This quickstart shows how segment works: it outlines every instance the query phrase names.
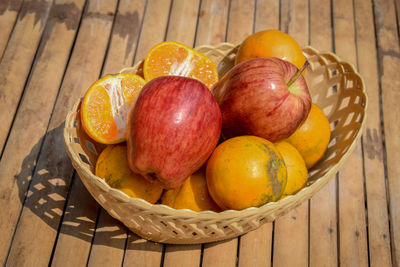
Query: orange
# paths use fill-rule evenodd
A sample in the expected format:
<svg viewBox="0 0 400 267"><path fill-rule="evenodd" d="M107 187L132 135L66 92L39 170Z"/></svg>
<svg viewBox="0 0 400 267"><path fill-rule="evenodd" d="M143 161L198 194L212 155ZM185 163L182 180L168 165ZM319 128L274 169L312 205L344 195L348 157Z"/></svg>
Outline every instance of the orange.
<svg viewBox="0 0 400 267"><path fill-rule="evenodd" d="M312 106L308 116L306 119L291 136L286 139L286 141L293 145L300 153L303 157L305 161L306 165L308 169L312 167L321 159L325 152L329 143L330 139L330 124L328 120L322 110L316 105L312 103Z"/></svg>
<svg viewBox="0 0 400 267"><path fill-rule="evenodd" d="M287 183L285 189L281 198L286 197L284 196L295 194L306 185L308 176L308 171L305 163L303 158L296 148L290 144L284 141L282 141L274 145L280 153L284 160L287 170Z"/></svg>
<svg viewBox="0 0 400 267"><path fill-rule="evenodd" d="M144 61L143 70L144 77L146 81L149 81L160 76L171 75L183 76L193 78L198 80L205 84L210 89L218 80L218 72L214 63L206 56L185 45L171 41L166 41L154 46L148 53Z"/></svg>
<svg viewBox="0 0 400 267"><path fill-rule="evenodd" d="M255 33L246 38L240 46L236 55L235 64L251 59L261 57L276 57L290 62L296 66L299 70L303 66L306 60L299 45L296 40L287 34L282 32L278 30L268 30Z"/></svg>
<svg viewBox="0 0 400 267"><path fill-rule="evenodd" d="M120 74L107 75L95 82L88 90L82 102L80 115L83 127L86 132L91 138L100 143L109 144L113 144L121 142L125 140L126 130L126 123L128 115L133 106L133 102L140 91L145 84L145 82L140 76L129 73L118 73Z"/></svg>
<svg viewBox="0 0 400 267"><path fill-rule="evenodd" d="M274 144L260 137L252 136L239 136L227 140L220 144L212 154L207 164L206 175L207 184L210 194L216 203L224 210L229 209L241 210L250 207L258 207L268 202L278 200L285 188L287 179L287 171L283 159L274 145Z"/></svg>
<svg viewBox="0 0 400 267"><path fill-rule="evenodd" d="M128 166L127 157L127 149L126 144L119 144L115 145L111 145L106 147L99 156L95 168L95 175L106 180L104 181L112 187L120 190L129 196L143 199L153 204L160 198L163 190L160 184L156 182L151 182L147 180L142 176L131 171Z"/></svg>
<svg viewBox="0 0 400 267"><path fill-rule="evenodd" d="M167 190L162 194L161 203L169 206L176 209L190 209L194 211L201 211L210 210L218 212L220 210L216 203L212 199L208 192L205 175L205 168L203 168L193 174L186 179L183 185L175 189Z"/></svg>

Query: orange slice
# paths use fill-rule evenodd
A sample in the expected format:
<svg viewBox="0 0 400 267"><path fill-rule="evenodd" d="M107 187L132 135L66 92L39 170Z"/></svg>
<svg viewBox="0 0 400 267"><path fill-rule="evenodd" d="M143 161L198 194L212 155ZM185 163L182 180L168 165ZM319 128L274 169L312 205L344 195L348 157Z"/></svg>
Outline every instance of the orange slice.
<svg viewBox="0 0 400 267"><path fill-rule="evenodd" d="M109 144L113 144L121 142L125 140L126 130L126 124L129 112L134 107L134 101L142 88L146 83L140 76L129 73L118 73L120 74L107 75L95 82L88 90L82 102L80 115L83 127L87 134L94 140L100 143Z"/></svg>
<svg viewBox="0 0 400 267"><path fill-rule="evenodd" d="M166 41L154 46L148 53L144 61L143 72L145 80L149 81L160 76L171 75L183 76L193 78L198 80L205 84L210 89L218 80L218 72L214 63L206 56L185 45L171 41Z"/></svg>

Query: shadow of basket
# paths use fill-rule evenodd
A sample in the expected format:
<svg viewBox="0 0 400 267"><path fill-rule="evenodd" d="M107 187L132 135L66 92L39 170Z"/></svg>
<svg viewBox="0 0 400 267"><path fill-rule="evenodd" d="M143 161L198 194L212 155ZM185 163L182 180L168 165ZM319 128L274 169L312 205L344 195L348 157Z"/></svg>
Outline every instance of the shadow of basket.
<svg viewBox="0 0 400 267"><path fill-rule="evenodd" d="M64 235L69 235L83 240L87 242L91 242L96 231L95 239L97 244L109 246L121 247L120 243L125 244L127 236L127 228L118 221L114 219L105 212L101 212L102 222L96 229L96 224L99 212L99 206L89 193L76 172L75 172L67 155L65 149L62 136L64 127L64 123L49 131L33 146L29 153L24 159L21 166L20 171L15 177L16 182L18 186L19 199L25 208L27 208L54 230L59 232L59 240ZM30 186L26 192L27 183ZM38 150L40 154L38 158Z"/></svg>

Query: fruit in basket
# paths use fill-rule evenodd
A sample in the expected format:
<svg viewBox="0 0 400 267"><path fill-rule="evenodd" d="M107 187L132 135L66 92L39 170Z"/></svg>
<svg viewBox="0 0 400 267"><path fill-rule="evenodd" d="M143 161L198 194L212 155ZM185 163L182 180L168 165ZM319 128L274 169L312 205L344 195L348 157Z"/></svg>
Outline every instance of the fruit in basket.
<svg viewBox="0 0 400 267"><path fill-rule="evenodd" d="M160 184L156 182L151 182L147 180L142 176L131 171L128 165L127 158L127 149L125 144L119 144L115 145L111 145L106 147L99 156L95 168L95 175L106 180L104 181L112 187L120 190L130 196L136 198L141 198L153 204L160 198L163 190Z"/></svg>
<svg viewBox="0 0 400 267"><path fill-rule="evenodd" d="M278 30L265 30L253 34L248 37L243 41L238 50L235 60L235 64L251 59L255 58L264 57L276 57L290 62L296 66L299 70L303 66L306 60L299 45L296 40L287 34L282 32Z"/></svg>
<svg viewBox="0 0 400 267"><path fill-rule="evenodd" d="M127 127L128 162L132 170L143 175L150 180L158 179L166 189L179 187L188 176L200 168L205 162L216 146L221 132L221 115L219 107L211 93L206 86L197 80L185 77L175 76L164 76L152 80L143 88L137 100L135 107L130 114Z"/></svg>
<svg viewBox="0 0 400 267"><path fill-rule="evenodd" d="M210 89L218 80L218 72L216 66L208 57L197 51L187 46L177 42L167 41L154 46L148 53L144 61L143 70L144 77L147 82L155 78L166 75L172 75L183 76L193 78L198 80L205 84Z"/></svg>
<svg viewBox="0 0 400 267"><path fill-rule="evenodd" d="M312 167L321 159L325 152L328 146L330 139L330 125L329 121L322 110L315 104L312 104L312 106L308 116L306 119L298 128L286 141L292 144L300 153L303 157L305 161L306 165L308 169Z"/></svg>
<svg viewBox="0 0 400 267"><path fill-rule="evenodd" d="M94 140L100 143L109 144L113 144L121 142L125 140L126 132L126 123L128 115L133 106L133 102L145 83L145 82L140 76L129 73L118 73L120 74L107 75L95 82L87 91L81 105L80 113L82 125L86 133Z"/></svg>
<svg viewBox="0 0 400 267"><path fill-rule="evenodd" d="M213 200L209 194L207 187L205 175L205 168L201 168L200 170L189 176L181 186L175 189L166 190L163 194L161 199L161 203L169 206L176 209L190 209L194 211L201 211L210 210L218 212L220 209L216 203Z"/></svg>
<svg viewBox="0 0 400 267"><path fill-rule="evenodd" d="M296 193L306 185L308 177L308 172L307 168L303 158L296 148L287 142L283 141L275 144L276 148L280 153L284 160L287 170L287 181L285 189L281 197L282 198L288 195L291 195Z"/></svg>
<svg viewBox="0 0 400 267"><path fill-rule="evenodd" d="M286 61L276 58L259 58L246 61L232 68L213 88L212 92L217 101L220 106L223 120L222 129L222 133L225 138L243 135L254 135L262 137L272 142L276 142L284 139L291 135L307 116L311 106L311 99L305 79L294 65Z"/></svg>
<svg viewBox="0 0 400 267"><path fill-rule="evenodd" d="M229 209L241 210L250 207L257 207L269 202L278 200L282 194L285 188L287 179L287 171L283 159L273 144L267 140L256 136L240 136L226 140L217 147L211 156L207 164L206 173L207 184L210 194L217 204L224 210Z"/></svg>

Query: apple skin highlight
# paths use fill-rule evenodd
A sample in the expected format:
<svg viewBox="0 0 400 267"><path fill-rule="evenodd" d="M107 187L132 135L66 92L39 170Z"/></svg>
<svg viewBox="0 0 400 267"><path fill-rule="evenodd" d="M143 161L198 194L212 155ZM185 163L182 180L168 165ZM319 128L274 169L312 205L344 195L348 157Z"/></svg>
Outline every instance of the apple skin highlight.
<svg viewBox="0 0 400 267"><path fill-rule="evenodd" d="M273 57L252 59L241 63L232 68L212 89L213 94L220 107L222 115L222 134L224 138L229 138L242 135L254 135L262 137L272 142L277 142L289 137L306 118L310 110L312 101L304 76L300 75L288 88L287 84L292 77L298 72L298 68L289 62Z"/></svg>

